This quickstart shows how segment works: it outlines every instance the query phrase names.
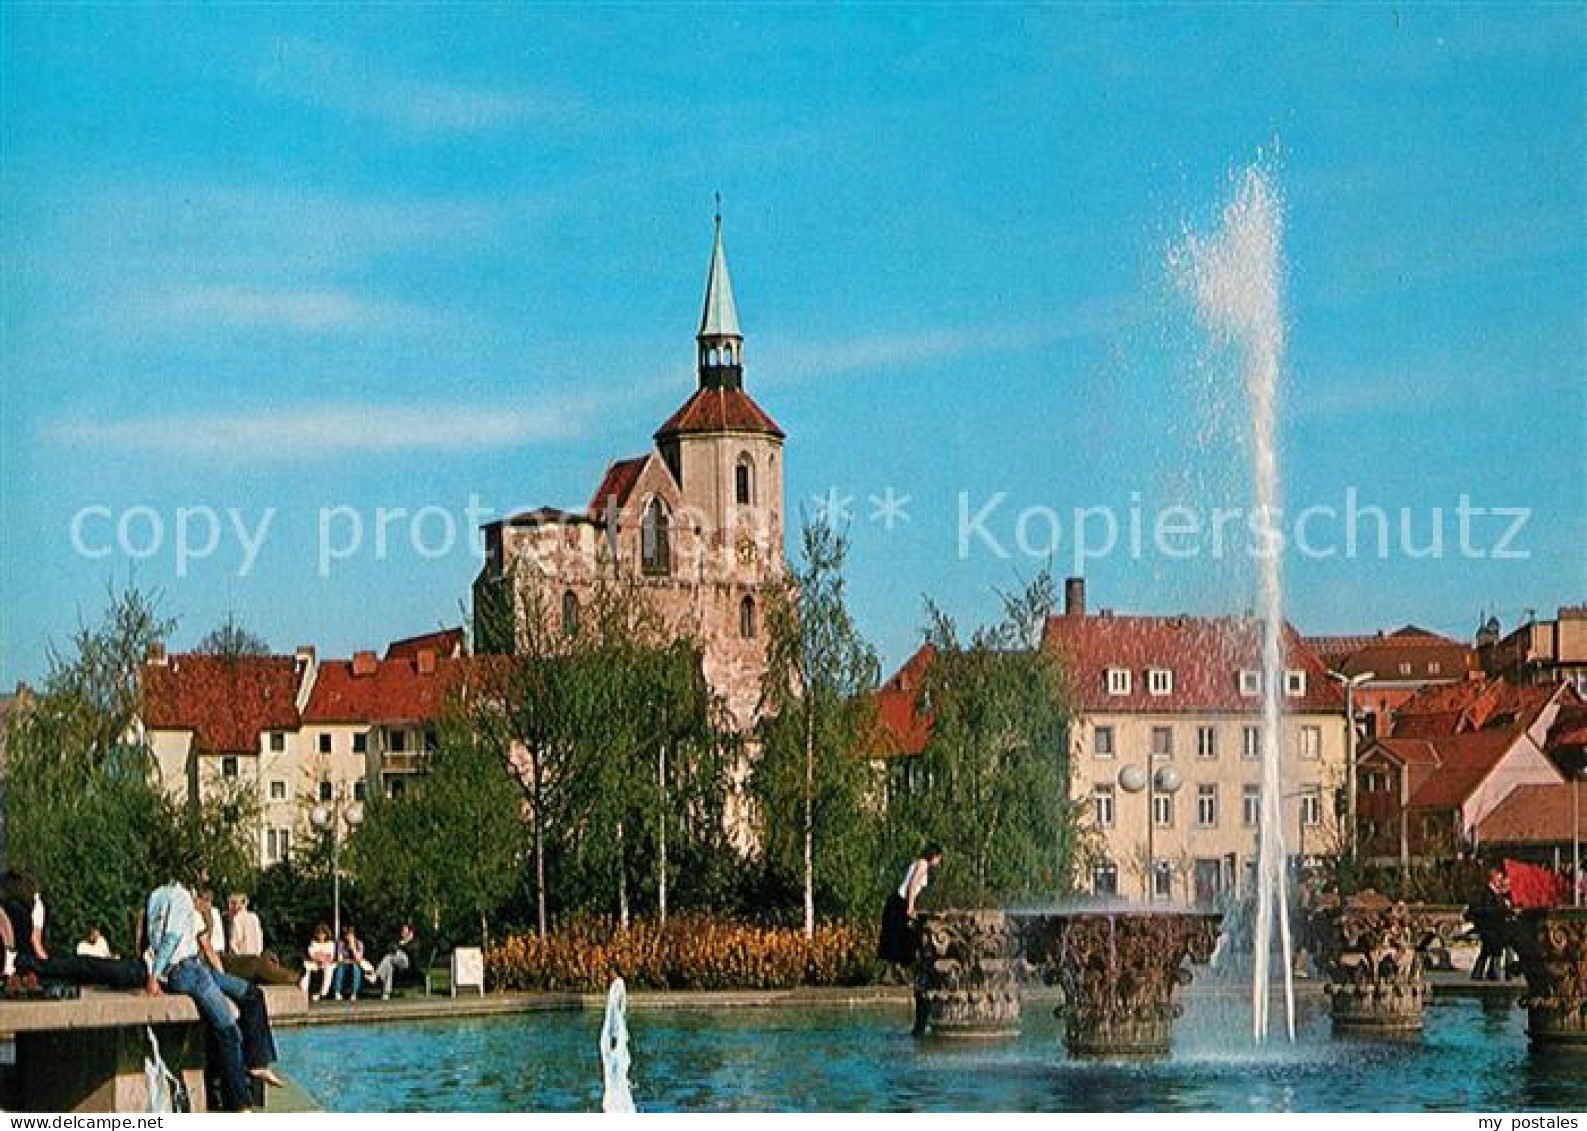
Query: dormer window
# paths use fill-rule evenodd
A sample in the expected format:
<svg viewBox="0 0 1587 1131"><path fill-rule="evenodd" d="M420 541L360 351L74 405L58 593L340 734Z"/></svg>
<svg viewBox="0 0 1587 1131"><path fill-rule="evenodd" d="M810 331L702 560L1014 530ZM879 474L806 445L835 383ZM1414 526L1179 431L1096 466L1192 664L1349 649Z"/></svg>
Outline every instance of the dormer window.
<svg viewBox="0 0 1587 1131"><path fill-rule="evenodd" d="M1109 695L1121 696L1130 694L1132 685L1131 672L1128 668L1109 668L1106 673L1107 691Z"/></svg>
<svg viewBox="0 0 1587 1131"><path fill-rule="evenodd" d="M1148 671L1148 689L1150 694L1156 696L1166 696L1172 694L1173 688L1173 674L1171 670L1151 667Z"/></svg>
<svg viewBox="0 0 1587 1131"><path fill-rule="evenodd" d="M1239 691L1242 696L1258 696L1261 692L1261 673L1253 670L1241 670L1238 675L1239 683Z"/></svg>
<svg viewBox="0 0 1587 1131"><path fill-rule="evenodd" d="M1304 695L1306 690L1306 676L1304 671L1296 670L1285 670L1285 694L1289 697L1299 697Z"/></svg>
<svg viewBox="0 0 1587 1131"><path fill-rule="evenodd" d="M1399 665L1399 674L1406 676L1412 675L1413 665L1409 662L1401 662Z"/></svg>

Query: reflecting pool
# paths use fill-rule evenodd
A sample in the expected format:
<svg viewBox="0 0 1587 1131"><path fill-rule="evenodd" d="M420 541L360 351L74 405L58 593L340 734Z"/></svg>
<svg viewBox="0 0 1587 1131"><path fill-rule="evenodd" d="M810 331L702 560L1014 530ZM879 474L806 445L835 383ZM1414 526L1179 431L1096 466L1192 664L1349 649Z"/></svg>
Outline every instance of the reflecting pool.
<svg viewBox="0 0 1587 1131"><path fill-rule="evenodd" d="M1027 1001L1022 1037L1006 1044L971 1047L916 1042L907 1033L910 1017L905 1006L758 1008L712 1010L630 1009L634 1097L640 1110L1042 1111L1063 1110L1264 1111L1439 1110L1587 1110L1587 1057L1543 1057L1527 1051L1524 1015L1509 998L1437 997L1429 1003L1426 1035L1419 1043L1385 1044L1333 1042L1321 1003L1307 1001L1296 1046L1248 1047L1249 1001L1209 994L1188 1000L1172 1059L1148 1064L1074 1062L1065 1057L1050 1006ZM601 1094L598 1010L428 1022L319 1026L281 1032L282 1066L327 1109L334 1111L599 1111Z"/></svg>

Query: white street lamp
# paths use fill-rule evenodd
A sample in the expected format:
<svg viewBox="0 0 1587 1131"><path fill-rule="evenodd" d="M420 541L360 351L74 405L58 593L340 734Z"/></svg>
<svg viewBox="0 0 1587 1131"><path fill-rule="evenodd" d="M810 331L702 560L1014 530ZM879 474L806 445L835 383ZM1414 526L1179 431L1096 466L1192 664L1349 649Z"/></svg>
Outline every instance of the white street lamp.
<svg viewBox="0 0 1587 1131"><path fill-rule="evenodd" d="M1179 772L1170 766L1161 767L1149 776L1146 770L1139 766L1129 765L1121 768L1117 776L1118 785L1127 793L1146 792L1146 836L1147 864L1144 885L1146 898L1149 903L1155 901L1155 886L1156 864L1154 844L1154 830L1155 822L1154 799L1157 794L1172 796L1182 788L1183 780ZM1151 789L1146 789L1150 780Z"/></svg>
<svg viewBox="0 0 1587 1131"><path fill-rule="evenodd" d="M322 833L329 832L332 839L333 901L333 938L339 946L341 935L340 870L340 849L344 826L349 832L361 825L364 815L363 805L359 802L346 803L344 791L339 787L332 802L316 804L309 813L310 823Z"/></svg>
<svg viewBox="0 0 1587 1131"><path fill-rule="evenodd" d="M1345 694L1347 714L1347 819L1346 842L1352 863L1357 856L1357 780L1356 767L1358 738L1354 710L1354 693L1356 688L1376 678L1375 672L1362 672L1350 677L1335 671L1329 671L1328 675L1342 685Z"/></svg>

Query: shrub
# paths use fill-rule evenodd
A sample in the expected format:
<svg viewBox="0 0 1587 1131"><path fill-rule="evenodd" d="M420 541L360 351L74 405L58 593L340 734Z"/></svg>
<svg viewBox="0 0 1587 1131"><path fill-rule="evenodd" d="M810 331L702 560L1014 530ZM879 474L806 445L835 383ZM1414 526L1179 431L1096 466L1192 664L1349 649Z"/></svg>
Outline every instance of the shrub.
<svg viewBox="0 0 1587 1131"><path fill-rule="evenodd" d="M503 989L602 992L614 977L622 976L631 988L686 990L741 989L782 989L800 986L860 985L872 980L874 944L870 931L843 924L823 924L808 942L799 930L750 924L703 915L673 916L664 928L649 920L637 921L624 932L612 920L586 917L573 919L545 935L530 933L512 936L486 953L490 982Z"/></svg>

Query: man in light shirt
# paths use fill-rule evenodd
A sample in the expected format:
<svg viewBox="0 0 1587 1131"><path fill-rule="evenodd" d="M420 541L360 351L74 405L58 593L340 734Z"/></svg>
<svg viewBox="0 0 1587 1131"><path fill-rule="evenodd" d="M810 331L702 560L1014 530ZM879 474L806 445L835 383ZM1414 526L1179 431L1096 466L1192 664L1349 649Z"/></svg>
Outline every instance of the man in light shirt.
<svg viewBox="0 0 1587 1131"><path fill-rule="evenodd" d="M150 894L145 915L150 955L146 991L154 997L168 991L192 998L201 1018L214 1036L222 1061L220 1068L223 1105L230 1111L249 1111L252 1107L249 1079L250 1075L278 1087L283 1083L269 1067L276 1057L264 999L256 987L209 966L202 955L198 936L204 928L189 885L175 878ZM194 887L204 886L203 868L194 866L185 870ZM236 1003L239 1016L234 1018L231 1003Z"/></svg>

